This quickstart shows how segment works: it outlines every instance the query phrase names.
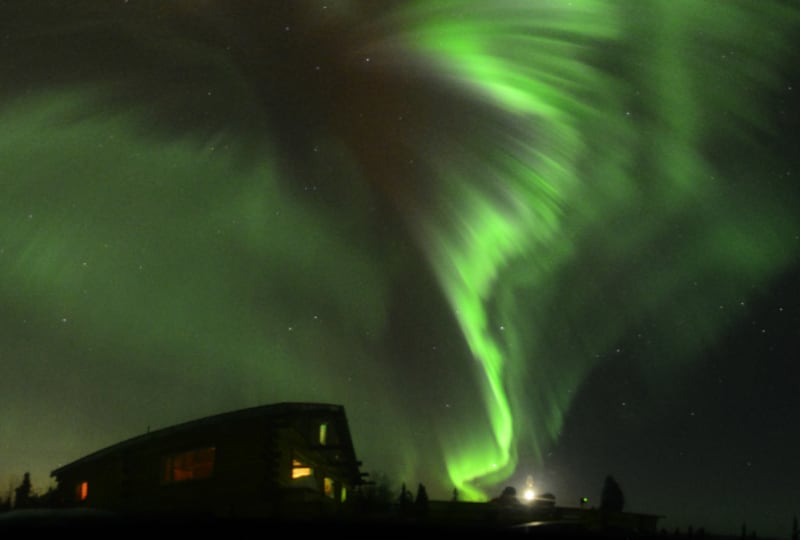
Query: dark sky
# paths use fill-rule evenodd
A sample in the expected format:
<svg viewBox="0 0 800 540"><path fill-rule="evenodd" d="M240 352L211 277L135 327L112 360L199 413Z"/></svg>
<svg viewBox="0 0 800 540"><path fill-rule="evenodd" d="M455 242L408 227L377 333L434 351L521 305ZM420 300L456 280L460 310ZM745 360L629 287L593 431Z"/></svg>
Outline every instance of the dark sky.
<svg viewBox="0 0 800 540"><path fill-rule="evenodd" d="M386 2L330 0L255 2L129 0L61 2L0 0L0 392L0 486L14 487L29 470L35 489L46 490L51 469L141 432L211 414L278 401L317 401L344 404L364 471L387 473L396 485L424 482L431 497L486 498L533 476L535 488L570 506L583 495L598 503L604 477L612 473L625 492L628 510L665 515L664 526L737 533L743 521L762 535L787 536L798 509L798 329L800 322L800 202L798 190L798 10L792 2L636 0Z"/></svg>

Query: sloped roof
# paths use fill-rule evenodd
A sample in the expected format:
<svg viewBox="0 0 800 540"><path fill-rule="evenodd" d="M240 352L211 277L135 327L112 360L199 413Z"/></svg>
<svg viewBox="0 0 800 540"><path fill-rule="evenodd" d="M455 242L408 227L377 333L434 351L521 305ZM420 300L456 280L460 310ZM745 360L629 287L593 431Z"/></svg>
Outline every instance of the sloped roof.
<svg viewBox="0 0 800 540"><path fill-rule="evenodd" d="M342 442L339 449L345 452L348 459L353 463L357 462L343 406L340 405L321 403L282 402L231 411L201 418L178 424L133 437L87 455L52 471L51 476L55 477L75 467L98 460L126 449L131 449L176 433L194 431L200 428L224 424L230 422L250 419L291 417L302 414L320 412L331 413L339 417L339 432Z"/></svg>

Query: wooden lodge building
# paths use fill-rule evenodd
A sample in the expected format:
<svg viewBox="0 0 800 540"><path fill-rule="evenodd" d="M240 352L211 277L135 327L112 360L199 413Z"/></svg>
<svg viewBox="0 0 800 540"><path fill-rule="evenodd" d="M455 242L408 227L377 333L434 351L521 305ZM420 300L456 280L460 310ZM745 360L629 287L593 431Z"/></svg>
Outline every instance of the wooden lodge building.
<svg viewBox="0 0 800 540"><path fill-rule="evenodd" d="M152 518L176 519L181 528L196 526L199 532L219 523L229 532L240 523L247 528L258 519L322 524L327 532L333 522L378 532L430 530L494 533L500 532L545 534L566 531L589 534L611 530L635 531L640 534L654 534L660 516L557 507L553 499L530 504L497 500L488 503L427 500L424 506L395 503L371 506L358 496L366 475L360 472L343 406L312 403L277 403L210 416L137 436L93 453L51 471L58 483L43 516L18 515L16 522L0 519L0 530L11 523L64 525L109 524L118 530L143 518L147 525Z"/></svg>
<svg viewBox="0 0 800 540"><path fill-rule="evenodd" d="M279 403L215 415L144 434L103 449L52 471L58 485L56 492L59 506L100 509L129 516L198 515L224 518L326 516L335 514L362 480L343 407L338 405L303 403Z"/></svg>

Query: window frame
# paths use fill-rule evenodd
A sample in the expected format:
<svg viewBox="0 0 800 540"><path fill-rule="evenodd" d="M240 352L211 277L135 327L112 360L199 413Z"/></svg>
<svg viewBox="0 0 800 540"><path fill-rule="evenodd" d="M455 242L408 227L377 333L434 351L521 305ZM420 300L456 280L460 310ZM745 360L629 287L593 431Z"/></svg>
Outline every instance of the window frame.
<svg viewBox="0 0 800 540"><path fill-rule="evenodd" d="M175 484L192 481L208 479L214 477L216 461L216 446L210 445L170 453L162 456L160 479L162 484ZM176 475L176 471L181 472Z"/></svg>

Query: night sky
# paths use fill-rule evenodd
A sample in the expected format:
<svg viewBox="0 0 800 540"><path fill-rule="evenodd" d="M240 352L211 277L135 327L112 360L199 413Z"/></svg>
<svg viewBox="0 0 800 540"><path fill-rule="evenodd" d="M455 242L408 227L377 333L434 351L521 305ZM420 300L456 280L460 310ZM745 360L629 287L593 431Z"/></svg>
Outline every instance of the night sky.
<svg viewBox="0 0 800 540"><path fill-rule="evenodd" d="M0 485L3 498L29 470L35 490L46 491L51 469L140 433L219 412L287 400L344 404L363 471L386 473L395 485L424 483L431 498L484 500L532 475L538 492L552 492L561 505L576 506L581 495L598 504L604 476L612 473L625 492L627 510L665 515L664 527L738 533L743 521L760 535L788 536L799 507L800 189L799 112L800 9L794 0L310 0L261 2L198 0L0 0Z"/></svg>

